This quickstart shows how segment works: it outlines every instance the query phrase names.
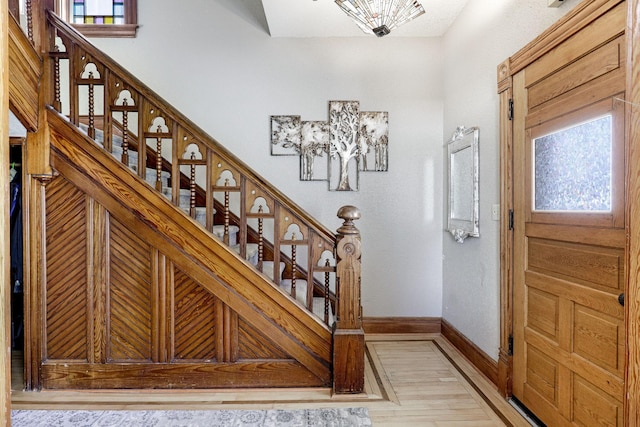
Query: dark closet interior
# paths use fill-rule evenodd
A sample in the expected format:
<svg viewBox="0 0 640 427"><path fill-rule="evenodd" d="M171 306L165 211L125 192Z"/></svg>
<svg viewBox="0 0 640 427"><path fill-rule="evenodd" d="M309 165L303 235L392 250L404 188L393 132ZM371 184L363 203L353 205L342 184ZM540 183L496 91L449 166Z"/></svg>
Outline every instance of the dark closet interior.
<svg viewBox="0 0 640 427"><path fill-rule="evenodd" d="M24 346L24 329L23 282L23 225L22 194L22 142L12 140L10 147L10 189L9 193L10 203L10 278L11 312L11 347L13 351L22 351Z"/></svg>

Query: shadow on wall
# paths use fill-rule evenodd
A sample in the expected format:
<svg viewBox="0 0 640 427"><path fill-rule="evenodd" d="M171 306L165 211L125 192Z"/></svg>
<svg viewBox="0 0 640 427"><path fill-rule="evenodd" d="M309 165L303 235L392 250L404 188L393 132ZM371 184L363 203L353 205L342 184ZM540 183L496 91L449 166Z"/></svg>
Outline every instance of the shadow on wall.
<svg viewBox="0 0 640 427"><path fill-rule="evenodd" d="M244 20L251 25L263 31L267 34L269 34L268 24L261 1L251 0L218 0L219 4L236 15Z"/></svg>
<svg viewBox="0 0 640 427"><path fill-rule="evenodd" d="M9 137L26 137L26 129L14 114L10 110L9 115L9 130L10 128Z"/></svg>

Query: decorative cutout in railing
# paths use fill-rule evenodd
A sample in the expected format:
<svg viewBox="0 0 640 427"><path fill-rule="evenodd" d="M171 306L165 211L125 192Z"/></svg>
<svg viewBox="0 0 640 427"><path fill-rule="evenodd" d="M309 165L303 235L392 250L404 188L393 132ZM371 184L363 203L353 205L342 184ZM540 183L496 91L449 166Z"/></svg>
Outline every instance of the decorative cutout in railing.
<svg viewBox="0 0 640 427"><path fill-rule="evenodd" d="M336 311L336 236L255 173L199 128L111 59L91 45L58 17L50 13L49 19L53 33L50 46L52 91L49 103L130 169L153 188L161 192L174 204L249 262L282 289L330 326L334 323Z"/></svg>
<svg viewBox="0 0 640 427"><path fill-rule="evenodd" d="M329 181L329 190L338 191L357 191L359 187L359 173L369 171L388 171L388 112L359 112L359 101L329 101L329 122L313 121L301 121L300 116L289 116L283 115L271 116L271 154L275 156L300 156L300 181ZM327 163L315 162L316 158L324 157L327 152Z"/></svg>

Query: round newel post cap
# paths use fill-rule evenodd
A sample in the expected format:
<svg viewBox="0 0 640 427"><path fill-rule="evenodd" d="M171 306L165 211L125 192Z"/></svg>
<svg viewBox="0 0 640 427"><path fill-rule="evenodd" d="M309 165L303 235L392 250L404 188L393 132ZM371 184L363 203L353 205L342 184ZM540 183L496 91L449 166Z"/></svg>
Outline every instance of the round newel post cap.
<svg viewBox="0 0 640 427"><path fill-rule="evenodd" d="M341 234L357 234L359 233L358 229L357 229L352 221L360 219L361 215L359 209L354 206L347 205L340 208L337 213L338 217L344 220L343 224L337 231Z"/></svg>

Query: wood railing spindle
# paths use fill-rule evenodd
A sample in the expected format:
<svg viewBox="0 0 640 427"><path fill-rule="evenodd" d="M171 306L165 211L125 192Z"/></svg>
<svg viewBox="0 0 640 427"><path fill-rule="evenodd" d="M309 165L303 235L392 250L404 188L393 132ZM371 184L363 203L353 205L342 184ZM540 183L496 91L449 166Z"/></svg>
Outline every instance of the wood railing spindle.
<svg viewBox="0 0 640 427"><path fill-rule="evenodd" d="M95 140L95 108L94 104L95 100L94 87L93 78L94 80L94 75L91 70L88 75L90 82L88 86L89 105L88 106L89 112L88 121L89 119L88 132L88 136Z"/></svg>
<svg viewBox="0 0 640 427"><path fill-rule="evenodd" d="M26 0L25 5L25 9L27 21L27 34L28 38L33 45L34 41L33 20L33 18L32 1L30 0Z"/></svg>
<svg viewBox="0 0 640 427"><path fill-rule="evenodd" d="M291 294L292 298L296 299L296 287L297 265L297 246L295 243L296 237L296 233L292 233L292 241L294 242L291 246L291 262L292 266L291 289ZM310 284L307 285L310 286Z"/></svg>
<svg viewBox="0 0 640 427"><path fill-rule="evenodd" d="M195 218L196 196L196 169L195 164L192 163L190 166L190 215ZM195 153L192 152L190 158L193 161L195 158Z"/></svg>
<svg viewBox="0 0 640 427"><path fill-rule="evenodd" d="M325 266L326 270L324 274L325 278L324 285L324 320L327 325L329 322L330 297L330 273L329 271L330 263L329 259L325 259Z"/></svg>
<svg viewBox="0 0 640 427"><path fill-rule="evenodd" d="M229 237L230 215L230 204L229 191L225 189L224 196L224 229L223 240L225 244L229 245ZM228 187L230 183L228 178L226 178L224 183L225 187Z"/></svg>
<svg viewBox="0 0 640 427"><path fill-rule="evenodd" d="M57 54L54 58L54 101L53 105L56 111L61 112L61 96L60 73L60 60ZM59 48L56 44L54 48L54 53L59 53Z"/></svg>
<svg viewBox="0 0 640 427"><path fill-rule="evenodd" d="M258 221L258 268L262 273L263 269L264 243L264 239L263 232L264 229L263 224L263 218L259 216ZM261 204L258 209L258 214L263 214L263 207Z"/></svg>
<svg viewBox="0 0 640 427"><path fill-rule="evenodd" d="M161 180L162 176L162 137L157 137L156 150L156 182L155 186L157 191L162 191L162 184ZM157 131L159 134L162 133L162 127L158 124Z"/></svg>
<svg viewBox="0 0 640 427"><path fill-rule="evenodd" d="M129 162L129 154L128 156L129 143L128 138L129 140L128 119L128 112L126 108L128 105L128 101L125 97L123 100L123 104L124 110L123 108L122 139L122 162L128 166Z"/></svg>

